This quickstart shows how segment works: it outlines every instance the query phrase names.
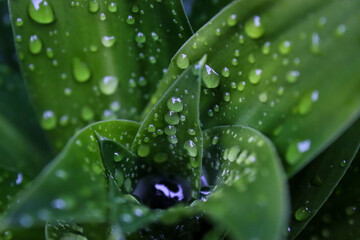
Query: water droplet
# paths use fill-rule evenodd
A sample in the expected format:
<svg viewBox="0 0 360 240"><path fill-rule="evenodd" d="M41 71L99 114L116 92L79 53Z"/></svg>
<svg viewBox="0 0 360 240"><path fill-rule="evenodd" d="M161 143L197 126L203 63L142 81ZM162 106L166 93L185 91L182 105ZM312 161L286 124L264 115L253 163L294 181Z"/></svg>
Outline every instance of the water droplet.
<svg viewBox="0 0 360 240"><path fill-rule="evenodd" d="M100 90L104 95L110 95L114 94L117 88L118 84L118 78L114 76L105 76L100 82L99 84Z"/></svg>
<svg viewBox="0 0 360 240"><path fill-rule="evenodd" d="M286 159L289 164L294 164L298 161L301 154L310 150L311 144L311 140L307 139L308 140L300 141L296 141L292 143L289 145L285 155Z"/></svg>
<svg viewBox="0 0 360 240"><path fill-rule="evenodd" d="M188 129L188 131L187 131L189 135L194 136L196 133L194 129Z"/></svg>
<svg viewBox="0 0 360 240"><path fill-rule="evenodd" d="M51 48L47 48L46 51L47 57L51 59L55 58L54 57L54 53L52 49Z"/></svg>
<svg viewBox="0 0 360 240"><path fill-rule="evenodd" d="M171 136L175 135L177 130L176 127L172 126L173 125L168 125L164 130L165 134L169 136Z"/></svg>
<svg viewBox="0 0 360 240"><path fill-rule="evenodd" d="M183 104L181 99L177 97L171 97L167 102L167 106L170 111L179 112L181 112L183 109Z"/></svg>
<svg viewBox="0 0 360 240"><path fill-rule="evenodd" d="M222 73L222 76L227 78L228 77L230 76L230 72L228 68L226 67L224 67L221 73Z"/></svg>
<svg viewBox="0 0 360 240"><path fill-rule="evenodd" d="M81 116L84 121L89 121L93 119L94 117L94 113L90 107L86 106L84 106L81 110Z"/></svg>
<svg viewBox="0 0 360 240"><path fill-rule="evenodd" d="M228 152L226 158L227 156L227 160L229 160L231 162L235 161L237 159L238 155L240 152L240 147L237 145L235 145L231 147Z"/></svg>
<svg viewBox="0 0 360 240"><path fill-rule="evenodd" d="M187 152L188 156L192 157L196 157L197 155L197 149L196 144L191 140L189 140L184 143L184 148Z"/></svg>
<svg viewBox="0 0 360 240"><path fill-rule="evenodd" d="M49 24L55 21L55 15L53 9L48 1L44 0L30 0L30 2L28 6L28 12L32 20L33 20L38 23L43 24Z"/></svg>
<svg viewBox="0 0 360 240"><path fill-rule="evenodd" d="M261 79L262 74L262 70L260 69L254 69L250 71L249 75L249 79L250 83L254 84L258 84Z"/></svg>
<svg viewBox="0 0 360 240"><path fill-rule="evenodd" d="M264 55L268 55L270 53L271 47L271 43L267 41L268 42L265 42L262 48L262 52Z"/></svg>
<svg viewBox="0 0 360 240"><path fill-rule="evenodd" d="M256 15L249 20L245 23L245 31L246 33L250 38L257 39L263 36L265 31L265 30L261 22L261 18L258 16Z"/></svg>
<svg viewBox="0 0 360 240"><path fill-rule="evenodd" d="M173 111L170 111L165 114L164 118L167 123L171 125L177 125L179 123L180 119L177 113Z"/></svg>
<svg viewBox="0 0 360 240"><path fill-rule="evenodd" d="M228 17L227 21L227 25L230 26L235 26L237 23L237 16L236 14L232 14Z"/></svg>
<svg viewBox="0 0 360 240"><path fill-rule="evenodd" d="M223 96L223 98L225 102L229 102L231 99L230 93L229 92L225 92Z"/></svg>
<svg viewBox="0 0 360 240"><path fill-rule="evenodd" d="M169 156L165 153L157 153L156 155L155 153L154 159L153 157L154 162L158 163L162 163L167 161L168 157Z"/></svg>
<svg viewBox="0 0 360 240"><path fill-rule="evenodd" d="M248 62L252 64L254 64L256 61L254 54L250 54L248 57Z"/></svg>
<svg viewBox="0 0 360 240"><path fill-rule="evenodd" d="M187 55L185 54L179 54L176 61L177 65L180 69L184 69L188 68L189 64L189 59Z"/></svg>
<svg viewBox="0 0 360 240"><path fill-rule="evenodd" d="M301 207L296 210L295 215L296 220L301 221L303 221L310 217L311 213L311 211L306 207Z"/></svg>
<svg viewBox="0 0 360 240"><path fill-rule="evenodd" d="M117 11L117 4L113 2L111 2L108 6L108 11L112 13L118 12Z"/></svg>
<svg viewBox="0 0 360 240"><path fill-rule="evenodd" d="M57 123L56 117L53 111L49 110L43 112L42 117L40 123L41 123L41 127L45 130L51 130L55 128Z"/></svg>
<svg viewBox="0 0 360 240"><path fill-rule="evenodd" d="M299 102L299 103L294 109L294 113L297 114L304 115L310 112L314 103L318 100L319 93L318 91L314 91L304 95Z"/></svg>
<svg viewBox="0 0 360 240"><path fill-rule="evenodd" d="M22 18L17 18L16 21L15 25L18 27L19 27L23 26L23 22Z"/></svg>
<svg viewBox="0 0 360 240"><path fill-rule="evenodd" d="M335 35L336 37L340 37L344 35L346 31L346 25L342 24L338 26L335 31Z"/></svg>
<svg viewBox="0 0 360 240"><path fill-rule="evenodd" d="M138 156L143 157L144 157L148 156L150 152L150 148L149 145L146 144L142 144L138 146L137 152Z"/></svg>
<svg viewBox="0 0 360 240"><path fill-rule="evenodd" d="M113 36L104 36L101 40L102 43L104 47L108 47L107 48L111 47L115 44L116 40L117 39Z"/></svg>
<svg viewBox="0 0 360 240"><path fill-rule="evenodd" d="M130 25L134 24L135 23L135 19L132 15L128 15L126 22Z"/></svg>
<svg viewBox="0 0 360 240"><path fill-rule="evenodd" d="M90 0L88 8L91 13L95 13L98 12L99 8L99 4L97 0Z"/></svg>
<svg viewBox="0 0 360 240"><path fill-rule="evenodd" d="M319 36L318 33L314 33L312 34L311 43L311 52L315 54L319 54L320 52L320 41L321 41Z"/></svg>
<svg viewBox="0 0 360 240"><path fill-rule="evenodd" d="M120 153L114 153L114 161L116 162L120 162L124 159L124 155L123 155Z"/></svg>
<svg viewBox="0 0 360 240"><path fill-rule="evenodd" d="M210 66L206 65L202 72L202 79L204 83L207 88L214 88L218 87L218 86L220 82L220 77Z"/></svg>
<svg viewBox="0 0 360 240"><path fill-rule="evenodd" d="M149 124L148 129L147 127L147 131L151 133L155 132L156 128L153 124Z"/></svg>
<svg viewBox="0 0 360 240"><path fill-rule="evenodd" d="M74 58L73 61L73 74L75 78L78 82L85 82L90 79L91 75L90 69L86 63L81 61L79 58Z"/></svg>
<svg viewBox="0 0 360 240"><path fill-rule="evenodd" d="M268 99L268 97L267 92L262 92L264 93L259 94L259 101L263 103L266 103Z"/></svg>
<svg viewBox="0 0 360 240"><path fill-rule="evenodd" d="M156 41L160 38L159 37L155 32L152 32L151 35L153 40Z"/></svg>
<svg viewBox="0 0 360 240"><path fill-rule="evenodd" d="M32 54L39 54L41 52L42 48L42 43L40 39L39 39L37 35L32 35L31 37L30 35L29 48L29 49Z"/></svg>
<svg viewBox="0 0 360 240"><path fill-rule="evenodd" d="M293 83L297 82L298 79L300 75L300 72L298 71L291 71L287 73L286 78L289 83Z"/></svg>
<svg viewBox="0 0 360 240"><path fill-rule="evenodd" d="M136 42L141 43L142 43L146 42L146 38L144 34L141 32L137 33L137 34L135 38Z"/></svg>
<svg viewBox="0 0 360 240"><path fill-rule="evenodd" d="M282 41L279 46L279 52L284 55L286 55L290 53L291 51L291 42L289 41Z"/></svg>

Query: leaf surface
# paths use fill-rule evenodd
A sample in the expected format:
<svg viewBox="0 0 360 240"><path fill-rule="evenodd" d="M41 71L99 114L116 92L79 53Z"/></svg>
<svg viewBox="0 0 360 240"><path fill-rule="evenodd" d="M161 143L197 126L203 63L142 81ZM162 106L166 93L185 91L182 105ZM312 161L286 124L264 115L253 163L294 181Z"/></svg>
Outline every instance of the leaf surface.
<svg viewBox="0 0 360 240"><path fill-rule="evenodd" d="M226 227L232 239L282 239L284 230L287 223L288 201L286 178L282 168L280 160L274 147L271 142L266 137L256 130L242 126L221 126L204 131L204 173L207 184L215 187L210 195L204 197L209 199L204 204L199 204L201 209L214 221L214 224Z"/></svg>
<svg viewBox="0 0 360 240"><path fill-rule="evenodd" d="M358 120L337 140L308 166L291 180L290 185L292 200L292 209L293 209L290 227L289 239L295 239L300 232L306 227L309 222L316 214L329 197L342 178L346 173L359 149L360 141L360 121Z"/></svg>
<svg viewBox="0 0 360 240"><path fill-rule="evenodd" d="M103 222L106 220L108 207L107 184L98 144L96 140L96 132L125 146L129 147L139 127L137 123L129 121L117 120L113 120L98 123L91 125L80 132L71 139L66 147L41 173L25 191L17 197L18 201L14 201L12 206L1 220L1 227L0 232L10 227L21 227L28 228L45 221L54 219L64 221L89 222Z"/></svg>
<svg viewBox="0 0 360 240"><path fill-rule="evenodd" d="M58 150L62 148L75 131L95 121L118 118L129 119L137 119L149 97L155 91L156 85L173 54L192 33L186 17L180 0L160 1L151 2L147 1L114 0L110 2L102 0L84 0L73 2L50 0L22 0L20 1L9 1L12 23L21 67L43 128L48 131L53 143Z"/></svg>
<svg viewBox="0 0 360 240"><path fill-rule="evenodd" d="M189 39L173 58L171 64L158 89L147 109L147 112L182 71L177 65L177 58L185 53L192 64L205 54L209 55L207 63L211 68L208 75L215 76L217 84L211 85L207 84L209 76L205 75L204 84L208 89L203 89L201 97L201 121L205 129L214 126L226 124L238 124L247 125L262 132L273 141L283 159L288 175L293 175L331 143L353 122L358 118L360 110L360 97L358 77L360 73L358 66L360 47L357 39L360 34L357 24L360 18L357 12L360 2L352 0L340 1L310 0L281 0L275 1L258 0L254 1L234 1L229 5Z"/></svg>

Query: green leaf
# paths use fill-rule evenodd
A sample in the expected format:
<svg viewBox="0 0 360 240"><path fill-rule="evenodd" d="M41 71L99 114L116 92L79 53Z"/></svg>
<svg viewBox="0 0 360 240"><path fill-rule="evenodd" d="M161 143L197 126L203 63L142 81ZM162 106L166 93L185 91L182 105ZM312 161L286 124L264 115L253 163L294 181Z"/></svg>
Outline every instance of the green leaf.
<svg viewBox="0 0 360 240"><path fill-rule="evenodd" d="M139 125L135 122L120 120L100 122L89 126L75 135L69 142L62 152L50 163L34 181L26 191L22 192L1 221L0 228L0 232L10 227L22 227L27 228L40 223L49 219L68 220L80 222L103 222L106 218L106 212L108 208L107 186L106 179L103 174L104 169L101 159L100 151L96 138L95 132L107 138L118 142L124 146L129 147L138 129Z"/></svg>
<svg viewBox="0 0 360 240"><path fill-rule="evenodd" d="M359 149L360 141L360 120L359 120L351 127L334 143L314 161L291 180L292 203L293 215L290 227L289 239L295 239L300 232L305 228L308 223L317 213L324 203L328 198L347 171Z"/></svg>
<svg viewBox="0 0 360 240"><path fill-rule="evenodd" d="M308 239L312 238L316 239L337 239L350 240L357 239L360 235L360 228L358 227L360 222L360 189L358 185L360 178L360 152L358 152L349 169L344 177L334 191L328 200L299 236L298 239Z"/></svg>
<svg viewBox="0 0 360 240"><path fill-rule="evenodd" d="M202 150L202 132L200 128L199 117L200 86L201 80L201 75L206 57L203 58L200 63L189 67L188 58L180 56L178 63L182 68L187 68L173 84L169 88L166 92L145 118L137 134L132 146L132 151L137 153L151 168L151 174L159 174L165 177L174 178L179 178L188 182L191 186L193 198L197 198L198 192L200 185Z"/></svg>
<svg viewBox="0 0 360 240"><path fill-rule="evenodd" d="M191 31L180 0L160 1L153 2L145 1L116 0L109 2L99 0L68 2L53 0L21 0L19 1L9 1L14 32L17 37L16 45L23 73L26 80L42 126L49 134L57 149L61 149L75 130L95 121L114 118L137 119L149 97L155 90L157 82L163 75L163 69L166 68L171 57L190 35Z"/></svg>
<svg viewBox="0 0 360 240"><path fill-rule="evenodd" d="M359 19L357 12L360 2L353 0L338 1L332 0L281 0L275 1L258 0L254 1L234 1L187 41L174 57L167 72L147 109L147 112L182 71L176 64L176 59L184 53L192 64L205 54L209 55L207 64L212 68L211 72L219 77L219 87L202 90L201 103L201 121L205 128L225 124L238 124L247 125L260 131L266 135L273 141L284 161L288 175L293 175L331 143L359 116L360 107L359 80L360 71L358 65L360 46L358 42L360 30L357 26Z"/></svg>
<svg viewBox="0 0 360 240"><path fill-rule="evenodd" d="M204 210L205 214L211 217L216 225L218 224L227 228L232 239L282 239L283 232L287 223L288 199L286 180L279 158L275 149L270 140L256 130L247 127L239 126L221 126L204 131L204 168L205 174L208 184L212 185L216 184L214 189L204 204L200 204L200 208Z"/></svg>

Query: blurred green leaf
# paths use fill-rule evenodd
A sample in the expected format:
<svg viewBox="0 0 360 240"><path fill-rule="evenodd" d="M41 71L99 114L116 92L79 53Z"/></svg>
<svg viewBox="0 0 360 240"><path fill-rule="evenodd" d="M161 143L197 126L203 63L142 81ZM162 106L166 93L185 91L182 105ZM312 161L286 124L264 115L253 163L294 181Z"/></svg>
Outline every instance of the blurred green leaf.
<svg viewBox="0 0 360 240"><path fill-rule="evenodd" d="M247 127L239 126L223 126L213 128L204 132L204 163L205 175L210 186L215 184L215 189L209 196L208 200L200 207L206 214L212 218L215 224L221 225L227 228L232 239L282 239L284 230L287 223L287 215L289 207L286 178L282 168L281 163L274 146L266 137L256 130Z"/></svg>
<svg viewBox="0 0 360 240"><path fill-rule="evenodd" d="M360 120L358 120L333 144L302 171L290 181L290 185L292 200L292 215L290 227L289 239L295 239L300 232L305 228L308 223L317 213L324 203L328 198L347 171L359 149L360 141Z"/></svg>
<svg viewBox="0 0 360 240"><path fill-rule="evenodd" d="M26 191L22 192L1 221L0 228L0 232L10 227L21 227L28 228L50 219L67 220L90 223L93 222L103 222L106 218L106 212L108 208L108 200L106 179L103 174L104 168L102 163L98 144L95 135L95 131L103 136L118 142L124 146L129 147L138 129L139 125L135 122L119 120L100 122L89 126L74 136L69 142L65 148L42 172L29 187Z"/></svg>
<svg viewBox="0 0 360 240"><path fill-rule="evenodd" d="M171 64L158 89L147 109L148 111L182 71L176 64L178 57L184 54L188 57L190 64L197 61L204 53L208 55L209 75L216 76L218 85L209 86L205 77L204 83L209 89L202 90L201 103L201 121L205 129L213 126L225 124L241 124L250 126L262 132L273 141L284 161L287 172L291 177L330 144L354 121L358 118L360 110L360 82L358 78L360 71L358 65L360 46L358 39L360 30L357 26L359 19L358 11L360 2L353 0L338 1L316 0L281 0L275 1L257 0L255 1L234 1L191 38L178 52L173 58Z"/></svg>
<svg viewBox="0 0 360 240"><path fill-rule="evenodd" d="M116 0L109 2L93 0L89 1L66 2L54 0L21 0L19 1L9 1L13 26L20 63L41 123L43 128L48 131L57 149L61 149L75 130L79 129L92 122L100 120L117 118L132 119L138 119L144 105L155 90L156 85L173 54L186 40L192 34L180 0L172 0L159 2L139 1L135 2L128 0L124 1Z"/></svg>
<svg viewBox="0 0 360 240"><path fill-rule="evenodd" d="M360 154L358 153L346 174L328 200L299 236L297 239L324 239L335 240L339 239L346 240L358 240L360 235L360 189L358 185L360 181Z"/></svg>
<svg viewBox="0 0 360 240"><path fill-rule="evenodd" d="M176 178L180 178L187 181L191 186L193 198L197 198L200 185L202 150L202 132L200 128L199 115L199 109L201 78L201 74L203 70L206 57L201 60L201 63L190 66L187 58L183 58L178 61L182 68L187 68L169 88L152 110L144 119L133 143L132 147L132 151L137 153L138 156L142 157L147 164L150 165L152 174L159 174L165 177Z"/></svg>

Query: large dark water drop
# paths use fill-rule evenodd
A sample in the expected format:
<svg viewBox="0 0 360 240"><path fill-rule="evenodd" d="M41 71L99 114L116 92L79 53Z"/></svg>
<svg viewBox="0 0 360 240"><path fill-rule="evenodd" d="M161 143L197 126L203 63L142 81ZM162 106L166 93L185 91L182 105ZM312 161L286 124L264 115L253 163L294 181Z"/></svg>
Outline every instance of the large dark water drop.
<svg viewBox="0 0 360 240"><path fill-rule="evenodd" d="M135 189L132 194L138 198L142 204L146 205L153 209L166 209L176 204L181 202L187 204L191 197L191 190L190 185L187 181L176 178L171 178L158 175L152 175L143 178L139 181Z"/></svg>

